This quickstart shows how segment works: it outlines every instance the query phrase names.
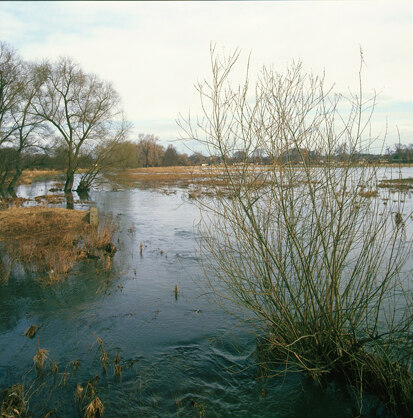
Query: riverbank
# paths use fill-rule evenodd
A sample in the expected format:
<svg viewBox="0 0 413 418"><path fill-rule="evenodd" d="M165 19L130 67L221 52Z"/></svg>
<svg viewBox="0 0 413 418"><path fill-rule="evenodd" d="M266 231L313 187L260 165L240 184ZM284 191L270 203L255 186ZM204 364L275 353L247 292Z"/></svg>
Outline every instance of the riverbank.
<svg viewBox="0 0 413 418"><path fill-rule="evenodd" d="M89 223L90 213L79 210L71 210L60 208L34 207L13 207L0 212L0 239L4 252L3 256L0 260L0 281L7 282L14 265L18 263L37 273L43 281L50 284L58 281L68 273L76 262L85 259L102 259L109 266L111 261L105 256L115 251L111 242L115 226L109 222L104 222L99 229Z"/></svg>

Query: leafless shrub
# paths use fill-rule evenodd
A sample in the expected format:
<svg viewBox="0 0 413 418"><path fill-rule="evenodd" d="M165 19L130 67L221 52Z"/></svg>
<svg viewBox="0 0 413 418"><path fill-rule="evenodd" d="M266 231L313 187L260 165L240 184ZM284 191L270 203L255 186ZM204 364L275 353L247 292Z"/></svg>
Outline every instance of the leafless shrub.
<svg viewBox="0 0 413 418"><path fill-rule="evenodd" d="M212 47L211 54L212 80L197 85L203 113L198 119L180 118L178 122L183 130L182 138L200 142L222 161L222 180L229 193L217 194L215 200L198 199L198 203L203 211L201 250L206 279L221 303L231 302L247 310L260 335L264 334L266 359L282 361L286 366L305 371L321 383L326 377L339 376L357 388L360 395L365 390L376 394L397 414L406 415L413 408L412 381L412 302L406 289L411 273L403 274L402 268L411 250L406 235L406 226L391 214L404 212L400 203L389 203L383 208L379 199L366 199L365 190L374 190L378 182L376 168L356 163L356 156L368 150L375 139L370 134L370 124L377 97L364 98L361 75L363 60L361 56L359 90L345 97L325 87L324 78L304 73L301 62L291 64L283 75L264 67L254 88L250 89L248 72L242 85L233 88L228 78L239 58L239 51L221 59ZM270 164L264 168L252 166L249 162L256 153L265 155ZM230 157L238 151L245 157L236 166L230 165Z"/></svg>

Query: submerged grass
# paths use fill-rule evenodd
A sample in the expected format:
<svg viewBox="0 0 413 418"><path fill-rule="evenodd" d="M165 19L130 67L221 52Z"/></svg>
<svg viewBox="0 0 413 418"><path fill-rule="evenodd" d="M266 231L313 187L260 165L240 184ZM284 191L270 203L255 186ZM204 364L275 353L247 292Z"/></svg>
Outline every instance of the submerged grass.
<svg viewBox="0 0 413 418"><path fill-rule="evenodd" d="M30 267L39 273L45 283L53 283L59 280L70 271L75 263L83 259L101 257L102 253L113 255L116 250L111 241L115 228L114 223L108 220L100 224L98 228L89 225L85 211L50 208L30 207L32 208L10 208L0 212L0 242L9 258L14 261Z"/></svg>
<svg viewBox="0 0 413 418"><path fill-rule="evenodd" d="M27 411L24 390L24 385L16 384L11 387L4 390L3 393L3 400L1 406L1 418L27 417Z"/></svg>

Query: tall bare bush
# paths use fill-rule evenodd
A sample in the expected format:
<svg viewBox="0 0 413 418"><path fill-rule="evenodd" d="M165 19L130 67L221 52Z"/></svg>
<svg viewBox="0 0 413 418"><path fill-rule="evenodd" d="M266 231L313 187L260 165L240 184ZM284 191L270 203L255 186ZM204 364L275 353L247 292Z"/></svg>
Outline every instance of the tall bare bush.
<svg viewBox="0 0 413 418"><path fill-rule="evenodd" d="M360 154L368 152L375 138L371 137L370 128L376 97L364 98L361 79L362 58L358 91L344 96L325 86L324 78L305 73L300 62L292 63L283 74L264 66L254 86L250 87L248 71L243 84L233 87L229 78L239 58L239 51L222 58L211 48L211 79L197 85L203 112L197 120L180 118L179 123L183 131L183 138L200 142L222 161L221 174L227 193L220 194L212 201L201 198L198 202L202 209L201 244L206 279L220 301L230 301L247 310L261 335L265 336L268 359L282 361L287 369L304 370L320 383L326 377L338 376L358 389L360 394L365 390L377 394L396 414L407 415L413 406L412 359L412 303L407 288L412 273L402 271L411 250L406 233L408 219L400 202L384 206L380 200L367 197L365 190L376 190L377 168L358 164ZM271 164L264 167L249 164L257 154L265 156ZM232 155L242 155L235 166L230 163Z"/></svg>

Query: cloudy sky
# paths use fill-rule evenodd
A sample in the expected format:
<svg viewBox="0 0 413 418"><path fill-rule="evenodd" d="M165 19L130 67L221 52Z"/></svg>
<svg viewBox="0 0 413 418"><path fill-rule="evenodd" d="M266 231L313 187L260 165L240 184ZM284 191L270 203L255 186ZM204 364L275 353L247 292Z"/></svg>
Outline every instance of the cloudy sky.
<svg viewBox="0 0 413 418"><path fill-rule="evenodd" d="M199 100L193 85L208 76L210 42L216 42L219 50L232 50L237 47L243 51L244 58L252 53L252 72L257 72L265 63L281 71L293 60L301 59L306 69L320 74L325 68L328 82L335 82L339 91L357 87L360 46L363 51L366 64L364 72L364 88L368 93L375 89L380 93L375 126L379 134L384 132L385 121L388 120L388 145L397 142L396 125L400 130L402 144L413 143L413 1L304 1L161 2L0 2L0 40L8 42L27 60L47 58L53 60L60 56L72 56L86 71L96 73L102 78L111 82L121 95L126 115L134 124L133 138L139 133L152 133L160 137L163 144L178 137L179 129L175 123L178 113L197 112Z"/></svg>

